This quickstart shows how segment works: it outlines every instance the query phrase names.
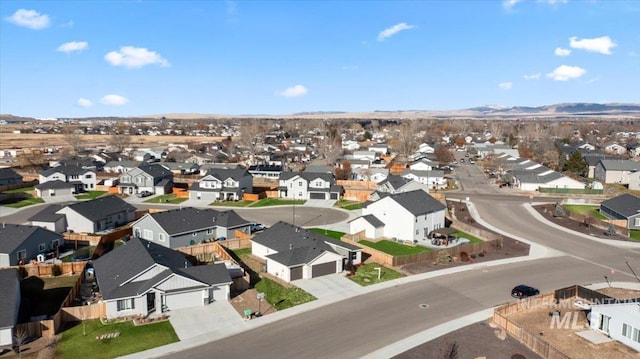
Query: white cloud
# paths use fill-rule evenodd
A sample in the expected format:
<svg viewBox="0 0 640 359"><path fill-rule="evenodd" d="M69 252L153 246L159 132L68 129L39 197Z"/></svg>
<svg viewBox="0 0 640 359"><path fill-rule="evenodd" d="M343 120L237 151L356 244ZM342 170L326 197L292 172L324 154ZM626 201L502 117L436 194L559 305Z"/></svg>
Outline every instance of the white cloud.
<svg viewBox="0 0 640 359"><path fill-rule="evenodd" d="M569 1L567 0L538 0L538 2L542 2L547 3L551 5L554 5L560 3L566 3Z"/></svg>
<svg viewBox="0 0 640 359"><path fill-rule="evenodd" d="M21 26L36 30L47 28L49 26L50 22L48 15L39 13L35 10L19 9L14 14L10 16L5 18L8 22Z"/></svg>
<svg viewBox="0 0 640 359"><path fill-rule="evenodd" d="M580 39L576 37L570 37L570 48L581 49L591 52L595 52L607 55L611 55L611 49L617 46L617 44L613 42L609 36L603 36L598 38L586 39Z"/></svg>
<svg viewBox="0 0 640 359"><path fill-rule="evenodd" d="M78 106L86 108L94 106L93 105L92 101L89 100L84 98L83 98L79 98L76 103L77 103Z"/></svg>
<svg viewBox="0 0 640 359"><path fill-rule="evenodd" d="M501 89L508 90L510 90L512 87L512 82L503 82L498 85Z"/></svg>
<svg viewBox="0 0 640 359"><path fill-rule="evenodd" d="M582 76L586 73L585 69L575 66L561 65L555 69L551 72L546 74L547 77L552 79L556 81L567 81L571 79L576 79Z"/></svg>
<svg viewBox="0 0 640 359"><path fill-rule="evenodd" d="M278 95L286 97L295 97L304 95L308 93L308 89L305 86L301 85L294 85L296 86L289 87L283 91L277 93Z"/></svg>
<svg viewBox="0 0 640 359"><path fill-rule="evenodd" d="M503 0L503 7L508 10L513 8L517 3L521 2L521 0Z"/></svg>
<svg viewBox="0 0 640 359"><path fill-rule="evenodd" d="M88 48L88 43L86 42L81 42L71 41L73 42L68 42L61 45L57 48L57 51L62 52L68 53L76 51L80 51L84 50Z"/></svg>
<svg viewBox="0 0 640 359"><path fill-rule="evenodd" d="M70 28L73 27L74 23L74 22L75 21L71 20L66 23L60 24L60 27L66 28Z"/></svg>
<svg viewBox="0 0 640 359"><path fill-rule="evenodd" d="M571 54L571 50L562 48L556 48L554 52L555 55L563 57L568 56Z"/></svg>
<svg viewBox="0 0 640 359"><path fill-rule="evenodd" d="M385 39L390 37L400 32L400 31L407 30L414 28L414 26L403 22L395 25L391 27L387 28L378 34L377 41L384 41Z"/></svg>
<svg viewBox="0 0 640 359"><path fill-rule="evenodd" d="M105 55L105 60L114 66L122 66L128 68L140 68L147 65L158 64L163 67L170 66L169 62L157 53L144 48L138 48L131 46L124 46L118 51L114 51L110 52Z"/></svg>
<svg viewBox="0 0 640 359"><path fill-rule="evenodd" d="M122 96L114 94L110 94L103 96L100 100L101 103L107 105L121 106L129 102L130 101L126 98Z"/></svg>
<svg viewBox="0 0 640 359"><path fill-rule="evenodd" d="M526 74L524 75L524 79L528 81L531 80L536 80L540 79L541 75L541 73L537 73L533 74Z"/></svg>

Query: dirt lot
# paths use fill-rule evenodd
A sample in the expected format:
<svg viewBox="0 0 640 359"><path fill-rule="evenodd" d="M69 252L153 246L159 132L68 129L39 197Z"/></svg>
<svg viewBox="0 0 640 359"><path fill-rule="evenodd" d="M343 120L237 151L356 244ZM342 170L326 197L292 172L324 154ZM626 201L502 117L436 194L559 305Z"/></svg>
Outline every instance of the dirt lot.
<svg viewBox="0 0 640 359"><path fill-rule="evenodd" d="M450 358L444 354L450 353L453 344L456 343L458 356L456 358L466 359L479 358L485 357L491 359L507 359L511 358L518 359L528 359L539 358L536 354L520 343L516 340L508 336L501 335L500 331L490 326L489 320L468 326L440 337L411 349L395 357L397 359Z"/></svg>

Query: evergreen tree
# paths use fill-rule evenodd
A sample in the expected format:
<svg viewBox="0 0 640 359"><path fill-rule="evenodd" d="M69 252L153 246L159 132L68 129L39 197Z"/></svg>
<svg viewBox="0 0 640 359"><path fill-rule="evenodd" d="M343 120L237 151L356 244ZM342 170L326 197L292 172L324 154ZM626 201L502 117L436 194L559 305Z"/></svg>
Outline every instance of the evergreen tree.
<svg viewBox="0 0 640 359"><path fill-rule="evenodd" d="M584 176L586 172L588 165L582 156L580 152L574 151L564 163L564 171L565 171L582 176Z"/></svg>

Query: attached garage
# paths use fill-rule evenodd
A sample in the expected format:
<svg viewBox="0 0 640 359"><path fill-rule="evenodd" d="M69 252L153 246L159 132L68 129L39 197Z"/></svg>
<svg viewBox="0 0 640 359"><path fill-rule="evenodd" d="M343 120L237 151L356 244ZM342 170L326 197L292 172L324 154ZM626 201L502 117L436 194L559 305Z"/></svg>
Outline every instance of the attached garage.
<svg viewBox="0 0 640 359"><path fill-rule="evenodd" d="M290 269L290 279L291 281L304 278L303 277L303 266L297 266L299 267L294 267Z"/></svg>
<svg viewBox="0 0 640 359"><path fill-rule="evenodd" d="M165 298L166 304L169 310L174 310L192 307L195 307L203 305L203 299L202 290L187 292L178 293L164 294Z"/></svg>
<svg viewBox="0 0 640 359"><path fill-rule="evenodd" d="M325 193L321 193L313 192L311 193L310 194L310 199L322 199L322 200L326 199L326 197Z"/></svg>
<svg viewBox="0 0 640 359"><path fill-rule="evenodd" d="M312 268L312 275L311 277L313 278L325 275L338 273L337 272L337 262L333 261L334 262L320 263L322 264L313 265Z"/></svg>

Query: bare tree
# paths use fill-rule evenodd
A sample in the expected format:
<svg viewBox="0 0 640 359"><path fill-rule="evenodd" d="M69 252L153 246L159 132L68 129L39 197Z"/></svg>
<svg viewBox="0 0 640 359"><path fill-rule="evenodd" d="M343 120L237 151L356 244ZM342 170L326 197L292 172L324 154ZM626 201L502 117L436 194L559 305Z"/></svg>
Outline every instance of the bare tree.
<svg viewBox="0 0 640 359"><path fill-rule="evenodd" d="M263 141L265 129L258 121L246 120L241 123L240 128L240 136L239 143L244 146L248 148L250 153L250 157L249 161L251 165L255 164L255 155L260 151L261 145Z"/></svg>
<svg viewBox="0 0 640 359"><path fill-rule="evenodd" d="M504 136L504 129L505 131L504 123L500 121L489 121L487 125L487 130L491 133L492 137L496 138L498 140L503 140Z"/></svg>
<svg viewBox="0 0 640 359"><path fill-rule="evenodd" d="M118 124L115 129L114 133L110 137L110 141L111 145L115 147L117 152L121 153L127 148L131 146L132 141L131 136L126 129L126 125L122 124Z"/></svg>
<svg viewBox="0 0 640 359"><path fill-rule="evenodd" d="M67 125L64 130L64 137L71 150L71 155L75 156L79 153L81 148L82 142L81 133L81 129L76 126Z"/></svg>
<svg viewBox="0 0 640 359"><path fill-rule="evenodd" d="M406 121L396 128L393 134L392 139L392 144L394 149L398 154L406 159L417 150L418 146L418 139L416 135L417 131L417 127L418 123L414 121Z"/></svg>

